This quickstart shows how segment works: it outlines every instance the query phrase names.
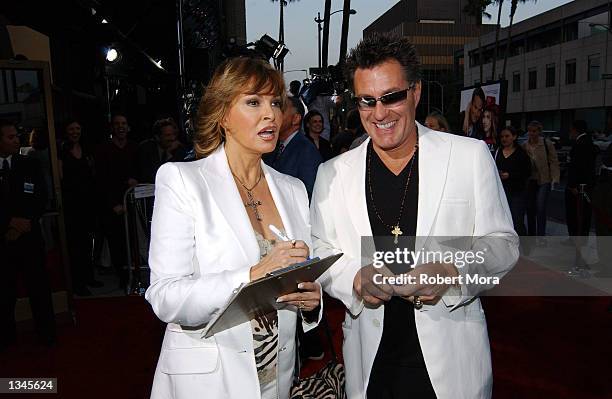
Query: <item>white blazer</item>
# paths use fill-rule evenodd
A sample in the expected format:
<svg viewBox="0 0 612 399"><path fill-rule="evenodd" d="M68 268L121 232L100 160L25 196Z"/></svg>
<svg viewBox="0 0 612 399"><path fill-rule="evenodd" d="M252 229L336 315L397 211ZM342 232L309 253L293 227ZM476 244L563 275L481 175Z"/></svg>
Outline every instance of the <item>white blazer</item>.
<svg viewBox="0 0 612 399"><path fill-rule="evenodd" d="M151 283L145 295L159 319L168 323L153 383L151 399L234 398L260 398L260 389L255 364L252 331L248 322L220 333L208 339L202 338L202 329L227 301L234 289L249 281L249 269L260 261L260 250L251 224L230 171L223 145L209 157L190 163L166 163L157 172L149 261L151 272ZM305 241L310 246L310 228L307 193L302 182L297 179L277 172L261 162L264 175L288 236ZM287 398L293 375L295 350L296 310L283 309L278 311L279 332L277 380L280 398ZM316 323L304 326L306 331L313 327Z"/></svg>
<svg viewBox="0 0 612 399"><path fill-rule="evenodd" d="M417 245L422 244L427 250L430 236L467 236L474 248L482 244L482 237L500 236L495 249L496 260L488 256L484 266L467 266L458 270L461 274L477 272L481 275L502 277L518 260L518 238L514 230L506 198L495 166L489 151L483 142L468 138L437 132L418 124L419 144L419 186L417 232ZM384 305L374 309L365 307L353 290L353 279L358 270L372 260L362 258L360 238L372 235L367 209L365 187L365 175L368 140L357 148L327 162L319 167L311 205L311 216L314 256L323 256L339 252L346 254L320 280L325 290L333 297L340 299L348 309L343 325L344 339L343 350L347 376L347 393L349 399L364 399L371 370L383 330ZM420 310L415 311L415 320L425 362L437 398L468 399L487 398L491 396L492 382L490 352L485 317L475 290L464 285L455 297L445 296L435 305L426 305Z"/></svg>

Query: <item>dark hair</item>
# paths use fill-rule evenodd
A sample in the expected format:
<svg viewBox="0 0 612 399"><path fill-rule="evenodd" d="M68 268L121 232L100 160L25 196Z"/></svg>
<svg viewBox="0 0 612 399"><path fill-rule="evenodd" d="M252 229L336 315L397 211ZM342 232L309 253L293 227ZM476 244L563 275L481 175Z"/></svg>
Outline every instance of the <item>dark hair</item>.
<svg viewBox="0 0 612 399"><path fill-rule="evenodd" d="M294 80L290 82L289 86L289 90L294 96L298 94L301 87L301 82L297 80Z"/></svg>
<svg viewBox="0 0 612 399"><path fill-rule="evenodd" d="M0 119L0 135L2 135L2 130L6 127L15 127L16 129L16 124L13 122L9 120L5 119Z"/></svg>
<svg viewBox="0 0 612 399"><path fill-rule="evenodd" d="M124 113L118 112L117 113L113 113L111 116L110 120L111 124L115 118L118 117L122 117L126 119L126 122L128 118L127 117Z"/></svg>
<svg viewBox="0 0 612 399"><path fill-rule="evenodd" d="M361 125L361 121L359 113L356 109L351 109L353 110L349 111L346 117L346 129L358 129Z"/></svg>
<svg viewBox="0 0 612 399"><path fill-rule="evenodd" d="M508 130L513 136L518 136L519 134L518 130L513 126L512 125L508 125L508 126L503 127L500 132L500 135L504 130Z"/></svg>
<svg viewBox="0 0 612 399"><path fill-rule="evenodd" d="M296 113L300 115L302 121L304 119L305 111L304 107L302 103L298 97L288 97L287 99L288 101L292 106L296 112Z"/></svg>
<svg viewBox="0 0 612 399"><path fill-rule="evenodd" d="M419 82L421 79L421 69L419 59L415 47L407 38L388 33L375 33L361 40L356 47L352 49L346 59L344 71L345 77L349 83L350 87L354 88L354 74L357 69L370 69L387 61L394 60L398 62L402 67L406 81L409 83Z"/></svg>
<svg viewBox="0 0 612 399"><path fill-rule="evenodd" d="M308 135L309 131L308 125L310 121L314 116L319 116L324 121L323 115L318 111L316 110L311 110L305 115L304 120L303 127L304 125L304 130Z"/></svg>
<svg viewBox="0 0 612 399"><path fill-rule="evenodd" d="M486 101L484 92L482 88L480 87L476 87L473 92L472 95L472 100L477 96L481 98L483 106L484 107Z"/></svg>
<svg viewBox="0 0 612 399"><path fill-rule="evenodd" d="M586 121L582 120L576 120L572 122L572 127L581 133L586 133L587 131L587 125Z"/></svg>
<svg viewBox="0 0 612 399"><path fill-rule="evenodd" d="M178 127L176 123L172 117L168 117L166 118L162 118L155 121L153 125L152 129L154 136L158 137L161 135L161 131L164 127L171 126L176 130L174 131L178 131Z"/></svg>

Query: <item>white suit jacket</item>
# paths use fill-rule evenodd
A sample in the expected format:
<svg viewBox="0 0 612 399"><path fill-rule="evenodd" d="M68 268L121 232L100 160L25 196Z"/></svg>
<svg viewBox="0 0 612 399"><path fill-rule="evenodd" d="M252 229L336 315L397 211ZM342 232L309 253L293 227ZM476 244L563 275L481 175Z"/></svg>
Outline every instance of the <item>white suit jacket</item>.
<svg viewBox="0 0 612 399"><path fill-rule="evenodd" d="M202 338L202 329L227 301L234 289L249 281L249 269L260 261L260 250L251 224L228 165L223 146L208 157L191 163L166 163L157 172L149 261L152 282L145 295L159 319L168 323L154 379L151 397L155 399L168 398L260 398L260 390L256 370L250 323L246 323L217 334L209 339ZM266 180L288 236L305 241L310 246L310 228L307 193L302 183L297 179L277 172L261 162ZM293 375L296 320L296 310L279 309L278 382L280 398L287 398ZM305 325L306 331L314 325Z"/></svg>
<svg viewBox="0 0 612 399"><path fill-rule="evenodd" d="M418 249L422 245L427 249L430 236L467 236L471 246L478 247L484 237L498 236L495 250L490 252L484 265L471 265L461 268L458 272L502 277L518 260L518 238L514 230L506 198L492 158L485 144L480 141L434 131L418 124L419 144L419 188L417 225ZM324 256L342 251L345 255L320 280L327 292L344 303L348 310L343 324L344 340L343 350L347 376L347 391L349 399L365 398L372 365L381 339L383 327L384 305L375 309L365 308L353 290L353 278L360 268L372 261L362 258L360 237L372 236L367 209L365 187L365 175L368 140L360 146L320 166L311 203L311 216L314 256ZM490 398L492 385L490 353L485 317L475 288L462 285L460 296L446 296L435 305L426 305L415 313L415 320L425 362L434 389L438 398L467 399Z"/></svg>

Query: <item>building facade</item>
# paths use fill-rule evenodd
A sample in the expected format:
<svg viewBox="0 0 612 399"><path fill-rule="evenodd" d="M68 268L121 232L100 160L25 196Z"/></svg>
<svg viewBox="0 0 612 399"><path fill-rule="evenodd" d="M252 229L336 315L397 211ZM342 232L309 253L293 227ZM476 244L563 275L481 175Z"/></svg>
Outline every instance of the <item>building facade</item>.
<svg viewBox="0 0 612 399"><path fill-rule="evenodd" d="M609 22L609 0L580 0L572 2L513 25L505 77L508 82L506 117L505 123L524 128L529 121L535 119L541 121L546 129L567 132L573 120L584 119L592 130L609 131L609 111L612 104L612 82L608 82L606 74L612 72L612 41ZM479 84L480 68L477 41L465 45L464 87ZM485 80L492 80L495 36L494 32L481 36ZM507 27L500 32L500 47L496 70L497 78L501 78L505 50L507 42Z"/></svg>

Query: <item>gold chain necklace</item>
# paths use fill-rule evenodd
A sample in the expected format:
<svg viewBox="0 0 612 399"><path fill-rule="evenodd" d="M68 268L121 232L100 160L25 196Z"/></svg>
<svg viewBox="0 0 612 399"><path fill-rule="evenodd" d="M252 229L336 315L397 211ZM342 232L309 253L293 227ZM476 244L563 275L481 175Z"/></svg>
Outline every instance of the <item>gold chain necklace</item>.
<svg viewBox="0 0 612 399"><path fill-rule="evenodd" d="M249 188L230 170L233 176L238 182L246 191L247 197L247 201L244 205L248 208L252 208L255 214L256 219L261 222L262 218L258 208L263 203L259 200L256 200L252 192L252 191L260 182L262 178L263 174L261 167L260 166L260 171L259 176L257 180L253 186Z"/></svg>
<svg viewBox="0 0 612 399"><path fill-rule="evenodd" d="M386 223L382 218L376 206L373 194L371 179L371 161L373 148L368 147L367 173L370 198L374 212L380 222L391 230L391 234L395 236L394 243L397 244L399 235L404 235L400 227L400 223L403 213L405 202L415 160L418 155L418 135L417 137L417 142L415 143L413 155L410 161L408 176L400 206L399 214L396 223L393 225Z"/></svg>

